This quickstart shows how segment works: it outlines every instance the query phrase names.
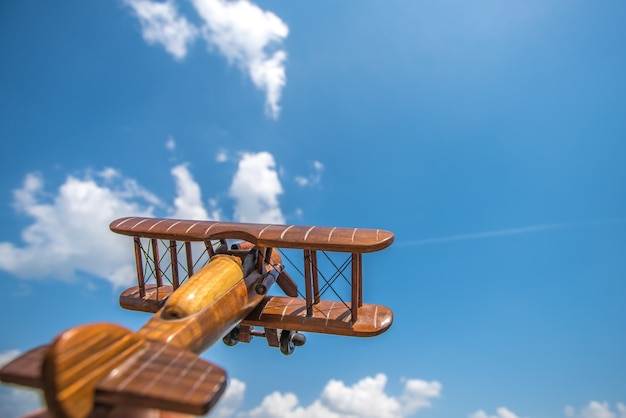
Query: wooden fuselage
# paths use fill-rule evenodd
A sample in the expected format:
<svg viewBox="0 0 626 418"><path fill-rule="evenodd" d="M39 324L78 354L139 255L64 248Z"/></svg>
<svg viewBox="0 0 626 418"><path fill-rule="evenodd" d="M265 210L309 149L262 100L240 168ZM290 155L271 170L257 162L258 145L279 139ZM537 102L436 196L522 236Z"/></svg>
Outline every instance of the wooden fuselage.
<svg viewBox="0 0 626 418"><path fill-rule="evenodd" d="M244 278L241 259L235 256L219 255L212 258L210 262L190 278L173 293L161 309L138 331L139 335L147 339L166 342L172 345L199 353L203 352L221 338L248 315L263 299L255 290L255 285L262 275L254 270Z"/></svg>

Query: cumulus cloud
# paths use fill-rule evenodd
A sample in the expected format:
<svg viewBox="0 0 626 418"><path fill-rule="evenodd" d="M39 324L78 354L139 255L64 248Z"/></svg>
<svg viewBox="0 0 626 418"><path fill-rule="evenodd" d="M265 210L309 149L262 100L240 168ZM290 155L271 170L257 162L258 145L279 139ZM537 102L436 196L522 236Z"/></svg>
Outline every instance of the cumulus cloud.
<svg viewBox="0 0 626 418"><path fill-rule="evenodd" d="M279 101L286 82L285 65L287 54L280 46L289 33L288 26L272 12L263 10L258 6L247 0L226 1L222 0L192 0L193 5L204 22L201 28L196 27L185 18L179 15L173 1L159 2L147 0L125 0L133 9L140 22L144 39L150 44L159 43L178 60L184 58L189 44L201 33L208 44L211 51L216 49L226 57L229 62L237 66L249 76L255 86L266 93L266 111L272 118L277 118L280 111Z"/></svg>
<svg viewBox="0 0 626 418"><path fill-rule="evenodd" d="M219 0L192 0L193 4L205 23L203 30L203 35L211 47L216 47L230 62L235 64L248 73L255 85L266 93L266 109L272 117L277 118L280 110L278 103L286 80L284 63L287 56L286 51L277 48L288 35L288 26L277 16L271 12L263 10L256 5L246 0L229 1Z"/></svg>
<svg viewBox="0 0 626 418"><path fill-rule="evenodd" d="M240 413L238 417L247 418L319 418L323 417L338 418L360 417L373 418L399 418L411 416L421 409L429 407L432 399L440 396L442 385L435 381L429 382L411 379L406 381L403 394L397 397L389 396L384 390L388 378L383 374L379 374L374 377L367 377L348 387L340 380L330 380L319 398L307 406L300 405L297 396L292 393L286 393L274 392L264 398L260 405L247 412Z"/></svg>
<svg viewBox="0 0 626 418"><path fill-rule="evenodd" d="M21 232L22 244L0 241L0 269L23 278L40 278L53 277L70 281L83 273L109 280L115 287L132 284L135 276L134 260L125 237L110 232L108 226L114 219L127 216L157 216L165 214L171 217L185 219L223 220L222 211L215 198L203 202L201 189L186 164L181 164L171 169L177 195L171 204L165 203L133 179L127 178L113 168L106 168L102 171L81 176L68 176L60 187L52 192L44 190L44 178L36 173L27 173L21 187L13 191L13 208L31 219L31 224ZM230 195L234 200L234 219L242 222L285 223L278 198L283 192L273 156L266 152L243 154L229 190Z"/></svg>
<svg viewBox="0 0 626 418"><path fill-rule="evenodd" d="M504 407L501 407L496 410L496 415L488 415L485 411L481 410L475 412L468 417L471 418L519 418L516 414Z"/></svg>
<svg viewBox="0 0 626 418"><path fill-rule="evenodd" d="M235 413L239 408L243 401L246 386L245 383L236 379L231 379L228 384L228 386L224 394L219 401L217 405L208 415L212 418L228 418L233 417Z"/></svg>
<svg viewBox="0 0 626 418"><path fill-rule="evenodd" d="M275 223L282 224L286 222L279 204L278 197L283 191L276 168L273 156L267 152L258 153L244 153L238 165L238 169L234 177L229 191L230 195L235 201L234 215L235 221L242 222Z"/></svg>
<svg viewBox="0 0 626 418"><path fill-rule="evenodd" d="M116 287L132 284L135 276L134 261L126 238L110 232L108 226L112 220L126 216L155 216L156 208L163 209L177 217L191 219L220 219L221 213L215 200L208 201L209 211L202 205L200 188L185 164L172 168L177 194L171 208L153 194L138 184L135 180L123 177L116 169L108 168L94 175L87 174L82 177L68 176L63 184L53 193L45 192L43 176L33 173L27 174L21 187L14 191L13 208L32 219L32 223L22 231L22 245L0 241L0 268L22 278L37 278L54 277L71 281L81 272L108 280Z"/></svg>
<svg viewBox="0 0 626 418"><path fill-rule="evenodd" d="M177 196L174 201L174 211L172 215L173 218L199 220L220 220L220 210L214 210L210 215L206 210L202 201L201 190L199 185L193 177L186 164L182 164L172 168L171 172L174 177L176 185Z"/></svg>
<svg viewBox="0 0 626 418"><path fill-rule="evenodd" d="M155 2L147 0L126 0L126 3L133 9L139 20L142 30L142 35L145 41L151 44L160 44L171 54L177 59L180 60L186 56L188 47L198 35L198 29L185 18L179 15L176 7L172 1L159 2Z"/></svg>
<svg viewBox="0 0 626 418"><path fill-rule="evenodd" d="M115 218L129 215L152 216L154 204L159 200L131 180L118 179L115 171L107 170L105 179L98 182L97 178L88 176L80 178L69 175L50 202L45 198L43 177L32 173L27 175L21 188L14 191L14 205L15 209L33 219L33 223L22 231L23 247L7 242L0 242L0 268L19 277L35 278L54 277L71 280L79 270L107 279L116 285L128 284L133 274L129 251L120 243L123 238L109 232L108 225Z"/></svg>
<svg viewBox="0 0 626 418"><path fill-rule="evenodd" d="M330 380L322 392L319 398L307 406L300 405L296 394L275 392L266 396L258 406L248 411L239 411L244 399L246 384L236 379L231 379L225 393L216 406L207 416L218 418L234 417L243 418L399 418L412 416L422 409L429 407L431 400L440 396L441 384L435 381L429 382L413 379L406 381L402 395L396 397L386 394L384 390L387 380L385 374L379 374L374 377L367 377L349 386L338 380ZM5 390L0 393L0 406L0 413L7 411L2 417L16 417L30 410L35 409L41 405L35 392L14 389L13 391Z"/></svg>
<svg viewBox="0 0 626 418"><path fill-rule="evenodd" d="M626 418L626 405L619 402L615 405L615 413L608 402L592 401L578 413L573 406L565 406L564 411L565 415L570 418Z"/></svg>
<svg viewBox="0 0 626 418"><path fill-rule="evenodd" d="M424 380L414 379L410 379L405 382L404 390L401 399L401 403L403 410L403 415L410 415L419 410L431 406L431 399L439 397L442 389L441 383L434 381L429 382Z"/></svg>

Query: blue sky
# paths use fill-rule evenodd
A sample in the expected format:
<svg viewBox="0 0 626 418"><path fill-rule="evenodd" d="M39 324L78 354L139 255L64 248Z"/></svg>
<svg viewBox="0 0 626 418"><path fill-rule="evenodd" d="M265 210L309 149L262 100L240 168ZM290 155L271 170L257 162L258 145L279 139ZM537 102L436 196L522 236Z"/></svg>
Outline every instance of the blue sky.
<svg viewBox="0 0 626 418"><path fill-rule="evenodd" d="M370 340L308 334L308 344L287 359L260 340L230 348L219 344L202 355L229 371L231 387L216 416L265 417L369 416L494 418L626 417L626 256L626 48L625 5L622 1L536 0L277 2L203 0L158 2L145 0L36 2L25 0L0 4L0 166L0 280L3 286L5 318L0 324L0 361L50 340L60 331L89 321L112 321L137 330L147 319L147 315L118 308L118 293L133 282L131 243L107 231L109 222L121 216L142 215L379 228L395 232L397 241L389 250L364 257L365 301L391 306L396 316L389 332ZM14 416L37 403L32 395L4 386L0 392L1 416Z"/></svg>

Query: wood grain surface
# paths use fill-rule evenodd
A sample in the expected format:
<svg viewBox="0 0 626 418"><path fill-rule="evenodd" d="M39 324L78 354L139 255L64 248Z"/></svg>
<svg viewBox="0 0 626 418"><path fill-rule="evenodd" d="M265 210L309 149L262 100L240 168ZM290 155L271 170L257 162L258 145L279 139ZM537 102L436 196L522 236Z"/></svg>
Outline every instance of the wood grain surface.
<svg viewBox="0 0 626 418"><path fill-rule="evenodd" d="M117 219L109 225L112 232L135 237L157 238L166 240L189 241L201 241L225 239L238 239L250 242L262 247L281 248L291 248L358 253L364 253L382 250L392 244L394 237L393 232L377 229L328 227L220 222L133 217Z"/></svg>

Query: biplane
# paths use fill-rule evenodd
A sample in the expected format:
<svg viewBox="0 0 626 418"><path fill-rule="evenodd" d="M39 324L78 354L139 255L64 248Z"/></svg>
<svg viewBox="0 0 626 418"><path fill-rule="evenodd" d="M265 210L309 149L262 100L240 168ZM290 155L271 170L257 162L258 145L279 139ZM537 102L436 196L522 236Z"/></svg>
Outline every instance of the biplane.
<svg viewBox="0 0 626 418"><path fill-rule="evenodd" d="M128 217L111 222L110 229L114 232L132 237L138 284L119 295L122 308L154 313L145 325L136 332L108 323L89 324L75 327L58 335L51 344L38 347L17 358L0 369L0 381L42 389L49 413L55 417L81 418L89 416L104 416L116 406L151 408L198 415L206 414L216 403L226 388L227 378L223 369L199 357L202 352L221 339L228 345L251 341L255 337L265 338L269 346L277 348L287 356L306 341L303 332L334 334L346 336L367 337L379 335L392 326L393 314L388 307L363 303L362 254L386 249L395 239L391 232L376 229L315 227ZM301 265L288 261L302 275L303 290L285 268L288 252L299 254ZM350 289L343 297L335 289L341 282ZM269 290L275 283L285 295L275 295ZM344 262L332 260L328 253L339 254ZM322 265L334 271L331 275L322 271ZM326 292L334 293L333 299L324 299Z"/></svg>

